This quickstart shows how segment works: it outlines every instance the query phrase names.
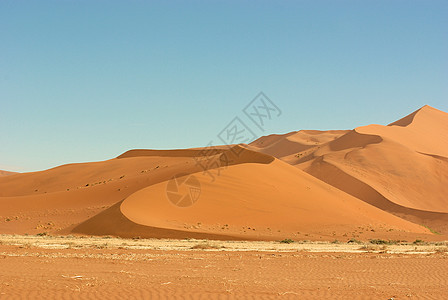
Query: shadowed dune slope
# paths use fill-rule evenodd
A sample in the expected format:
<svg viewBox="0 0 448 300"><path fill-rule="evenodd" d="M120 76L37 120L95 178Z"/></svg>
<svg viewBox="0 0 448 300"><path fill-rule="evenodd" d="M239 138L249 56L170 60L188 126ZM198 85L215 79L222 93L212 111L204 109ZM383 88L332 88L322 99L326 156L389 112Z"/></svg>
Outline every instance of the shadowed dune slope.
<svg viewBox="0 0 448 300"><path fill-rule="evenodd" d="M267 147L270 154L277 157L342 190L364 201L408 220L428 226L442 232L448 232L448 114L428 106L424 107L388 126L372 125L357 128L338 136L333 140L324 142L311 149L306 149L285 157L286 149L279 149L275 152L269 150L273 147ZM261 145L256 142L249 145L262 152L267 150ZM281 144L281 140L276 139L276 144Z"/></svg>

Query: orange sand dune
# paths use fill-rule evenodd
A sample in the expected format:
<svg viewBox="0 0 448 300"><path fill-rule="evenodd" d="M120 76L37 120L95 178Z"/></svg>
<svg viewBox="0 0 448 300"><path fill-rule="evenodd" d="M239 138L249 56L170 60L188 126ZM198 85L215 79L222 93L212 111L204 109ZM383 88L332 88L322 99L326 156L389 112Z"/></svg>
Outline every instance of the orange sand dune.
<svg viewBox="0 0 448 300"><path fill-rule="evenodd" d="M383 234L388 230L420 234L429 233L426 229L384 212L330 186L303 172L279 160L274 160L269 156L243 149L237 145L240 162L224 168L214 180L202 172L191 174L184 177L194 176L201 184L200 196L195 204L187 207L176 206L167 199L167 182L161 182L140 190L128 197L120 204L76 227L73 232L92 234L108 234L130 237L138 235L144 237L175 237L179 238L190 237L254 239L275 239L288 237L309 236L331 238L353 232L364 226L371 232Z"/></svg>
<svg viewBox="0 0 448 300"><path fill-rule="evenodd" d="M166 180L172 177L173 173L184 172L195 172L201 169L191 157L164 157L165 151L157 151L155 156L132 157L93 163L72 164L62 166L45 171L19 174L0 178L0 232L7 233L23 233L56 232L60 230L75 226L125 198L129 195L140 189L158 182Z"/></svg>
<svg viewBox="0 0 448 300"><path fill-rule="evenodd" d="M409 240L414 238L441 239L445 237L433 234L421 224L444 233L448 231L448 208L446 195L448 195L447 114L425 106L411 115L387 126L371 125L350 130L330 131L301 131L288 134L263 137L248 145L226 146L177 150L131 150L113 159L100 162L63 165L46 171L0 176L0 233L52 233L154 237L234 239L271 239L290 238L299 239L392 238Z"/></svg>
<svg viewBox="0 0 448 300"><path fill-rule="evenodd" d="M147 150L128 152L118 158L102 162L75 164L70 164L39 172L26 173L2 177L0 181L0 233L30 233L67 231L69 229L90 218L142 188L170 179L174 174L199 172L203 169L191 155L191 150L184 150L185 155L174 154L184 151ZM212 160L223 152L224 147L215 151L206 151L210 156L203 157L200 162L206 164L208 160ZM235 158L228 154L222 161L229 165L240 163ZM272 161L272 157L257 153L254 157L258 160ZM237 158L246 159L242 155ZM205 152L201 150L200 156Z"/></svg>
<svg viewBox="0 0 448 300"><path fill-rule="evenodd" d="M280 148L276 153L272 153L273 144L265 148L256 141L250 145L262 152L267 152L352 195L364 201L401 217L417 223L426 225L439 231L448 233L448 114L428 106L425 106L404 118L387 126L375 125L360 127L339 136L333 140L318 144L313 149L306 149L284 156L289 151ZM282 140L278 139L275 143L280 144ZM282 139L290 139L289 135Z"/></svg>
<svg viewBox="0 0 448 300"><path fill-rule="evenodd" d="M76 233L98 235L108 234L127 237L141 236L146 237L245 239L274 239L290 237L306 239L320 239L379 236L385 235L403 238L416 236L430 238L429 230L382 211L334 188L301 171L268 155L246 149L241 146L236 146L230 149L223 147L209 156L200 156L203 161L219 162L206 172L193 159L198 153L193 149L172 151L138 150L128 152L118 158L102 162L66 165L40 172L28 173L2 178L0 182L0 209L2 213L0 233L36 233L43 232ZM173 176L179 174L192 174L201 184L199 200L191 206L175 206L167 196L167 186Z"/></svg>

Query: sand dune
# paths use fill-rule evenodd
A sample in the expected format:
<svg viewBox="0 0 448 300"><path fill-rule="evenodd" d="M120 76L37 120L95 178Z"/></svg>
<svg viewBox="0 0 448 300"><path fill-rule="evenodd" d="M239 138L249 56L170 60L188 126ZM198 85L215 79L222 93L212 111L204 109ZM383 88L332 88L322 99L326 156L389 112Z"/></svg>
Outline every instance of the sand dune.
<svg viewBox="0 0 448 300"><path fill-rule="evenodd" d="M448 153L448 114L428 106L424 107L388 126L372 125L357 128L326 142L316 144L313 148L305 149L292 154L280 147L276 152L270 151L277 147L271 144L267 147L260 145L259 140L250 145L262 152L267 152L348 193L368 203L408 220L425 225L442 232L448 232ZM280 146L283 140L290 140L290 134L278 139L274 142ZM309 140L313 137L304 131ZM299 147L304 143L298 143Z"/></svg>
<svg viewBox="0 0 448 300"><path fill-rule="evenodd" d="M167 182L161 182L139 190L108 210L76 227L73 231L78 233L110 235L150 237L244 239L276 239L289 237L308 236L331 238L340 237L349 232L355 231L361 226L369 227L370 233L384 234L387 230L420 234L429 233L426 229L391 215L333 188L302 171L272 157L238 147L239 153L237 162L221 170L219 176L214 181L202 171L184 176L195 176L201 184L201 194L198 202L189 207L179 207L167 200Z"/></svg>
<svg viewBox="0 0 448 300"><path fill-rule="evenodd" d="M43 171L0 177L0 233L51 233L181 238L240 239L347 239L351 238L444 239L443 235L435 235L421 224L443 233L448 232L448 208L446 196L448 192L448 162L446 150L447 114L427 106L388 126L372 125L349 130L317 131L310 130L263 137L248 145L240 145L172 150L131 150L107 161L66 165Z"/></svg>

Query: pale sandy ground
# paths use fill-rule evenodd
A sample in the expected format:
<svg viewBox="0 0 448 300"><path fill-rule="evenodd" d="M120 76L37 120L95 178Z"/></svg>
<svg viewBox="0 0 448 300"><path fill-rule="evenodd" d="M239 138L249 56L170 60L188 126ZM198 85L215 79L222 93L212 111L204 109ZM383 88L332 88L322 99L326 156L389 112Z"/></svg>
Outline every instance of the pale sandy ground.
<svg viewBox="0 0 448 300"><path fill-rule="evenodd" d="M104 237L49 237L0 235L0 299L80 299L255 299L444 299L448 293L448 247L446 242L417 245L410 244L402 245L337 244L326 242L296 242L289 244L276 242L242 241L172 240L123 239Z"/></svg>

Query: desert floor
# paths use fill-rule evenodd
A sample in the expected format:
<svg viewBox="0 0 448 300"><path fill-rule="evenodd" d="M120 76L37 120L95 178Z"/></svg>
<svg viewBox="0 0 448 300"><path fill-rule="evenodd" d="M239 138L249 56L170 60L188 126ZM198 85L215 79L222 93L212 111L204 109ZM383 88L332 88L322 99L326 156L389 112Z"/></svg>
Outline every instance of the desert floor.
<svg viewBox="0 0 448 300"><path fill-rule="evenodd" d="M446 242L395 244L309 242L305 241L290 243L250 241L164 240L124 239L108 237L70 237L0 235L0 299L58 298L65 299L77 298L98 299L159 299L163 298L178 299L239 299L243 298L260 299L392 299L444 299L448 293L448 247Z"/></svg>

